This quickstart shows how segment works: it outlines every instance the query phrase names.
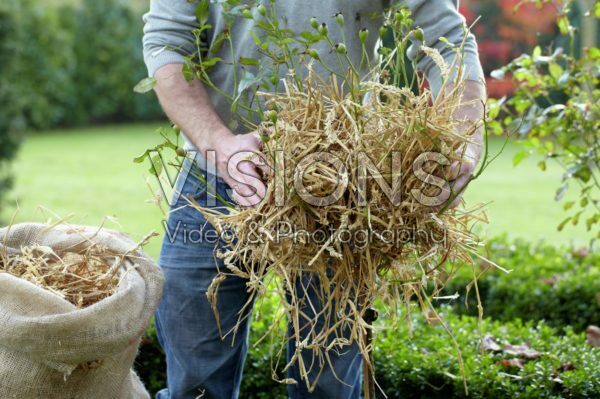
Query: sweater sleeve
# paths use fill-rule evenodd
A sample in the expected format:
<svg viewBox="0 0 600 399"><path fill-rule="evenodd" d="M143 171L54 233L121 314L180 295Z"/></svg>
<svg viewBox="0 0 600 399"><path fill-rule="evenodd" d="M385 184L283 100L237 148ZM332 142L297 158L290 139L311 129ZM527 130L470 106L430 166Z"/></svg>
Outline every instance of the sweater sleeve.
<svg viewBox="0 0 600 399"><path fill-rule="evenodd" d="M143 47L144 59L150 76L154 76L155 72L163 66L169 64L183 64L185 55L193 54L196 49L195 38L192 31L199 26L196 16L196 2L191 3L186 0L150 0L150 11L144 15L144 26Z"/></svg>
<svg viewBox="0 0 600 399"><path fill-rule="evenodd" d="M458 0L407 0L407 4L413 15L414 25L424 30L424 43L414 40L408 51L408 57L412 60L416 60L418 70L424 73L428 80L432 91L437 95L443 83L440 69L431 57L425 55L420 49L423 44L438 50L448 65L452 66L458 53L439 38L444 37L453 45L460 47L464 38L465 42L462 52L463 58L457 61L450 75L450 79L455 79L460 65L462 62L464 79L469 80L483 81L484 75L479 58L477 44L473 34L467 33L465 20L458 10Z"/></svg>

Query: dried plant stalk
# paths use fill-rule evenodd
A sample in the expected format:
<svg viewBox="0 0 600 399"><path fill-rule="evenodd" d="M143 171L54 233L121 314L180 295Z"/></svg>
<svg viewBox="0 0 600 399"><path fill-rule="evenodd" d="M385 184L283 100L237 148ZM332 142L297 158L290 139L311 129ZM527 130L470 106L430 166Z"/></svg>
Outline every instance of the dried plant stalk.
<svg viewBox="0 0 600 399"><path fill-rule="evenodd" d="M50 248L39 246L23 247L20 254L0 260L0 272L5 272L53 292L80 308L84 308L100 301L113 294L119 282L120 274L111 272L111 261L92 248L83 254L68 252L60 256L54 253Z"/></svg>
<svg viewBox="0 0 600 399"><path fill-rule="evenodd" d="M441 211L418 202L412 192L418 190L431 197L439 190L415 176L412 166L423 153L441 153L451 161L460 159L461 152L476 130L475 125L470 132L460 131L452 116L461 103L461 84L435 100L428 89L417 95L408 89L372 82L360 83L361 100L345 94L335 82L324 82L311 74L301 90L289 80L284 93L276 94L259 93L277 116L257 127L267 138L264 151L272 172L267 178L268 186L266 197L255 209L204 208L192 203L221 234L232 230L234 238L216 255L224 260L226 269L214 280L208 295L215 308L219 285L229 275L245 278L252 301L266 293L265 277L273 277L296 344L296 351L284 369L297 361L308 388L313 388L322 369L328 366L330 355L356 343L368 361L371 348L365 338L372 326L366 319L375 299L386 309L385 317L395 319L398 309L415 299L425 312L431 313L431 297L437 296L452 272L446 261L458 261L472 265L472 254L481 243L472 230L473 223L486 220L481 206L470 212L460 208ZM338 200L330 204L311 204L302 199L294 185L296 167L305 159L317 153L326 153L334 156L346 170L347 189ZM340 181L339 167L320 162L305 168L301 180L313 196L324 198L336 190ZM401 176L400 202L393 205L377 178L366 178L366 203L360 203L361 176L357 171L357 155L366 153L388 184ZM396 229L406 232L426 232L390 242L376 234ZM343 238L359 231L372 235L364 245ZM428 172L436 176L447 176L449 166L434 163ZM281 237L282 223L298 232ZM318 303L311 303L306 290L316 291ZM322 241L311 239L310 234L325 230ZM393 153L399 154L399 164L393 164ZM283 193L285 197L283 205L276 198Z"/></svg>
<svg viewBox="0 0 600 399"><path fill-rule="evenodd" d="M110 250L103 245L98 244L88 237L81 236L83 242L88 242L84 251L79 252L65 251L58 253L49 247L41 245L24 246L17 250L2 245L0 240L0 273L7 273L22 279L54 293L68 301L79 308L86 308L99 302L115 293L122 277L127 271L135 267L127 258L133 256L135 251L148 242L157 233L152 233L143 239L141 243L129 252L120 254Z"/></svg>

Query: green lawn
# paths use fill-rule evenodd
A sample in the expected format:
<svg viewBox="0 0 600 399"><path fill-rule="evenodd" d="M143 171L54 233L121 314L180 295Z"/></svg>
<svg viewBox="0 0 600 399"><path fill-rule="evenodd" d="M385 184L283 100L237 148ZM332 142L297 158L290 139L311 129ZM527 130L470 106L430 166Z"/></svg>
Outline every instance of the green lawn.
<svg viewBox="0 0 600 399"><path fill-rule="evenodd" d="M146 184L147 168L132 162L133 158L158 141L158 137L154 133L157 125L123 125L39 133L27 137L14 166L16 180L11 199L16 200L20 208L18 221L44 221L49 216L37 207L41 205L64 217L74 214L70 222L83 224L96 225L102 222L105 216L116 216L121 227L109 221L108 227L122 229L135 239L139 239L152 230L160 231L162 216L157 207L146 202L152 195ZM160 246L159 239L155 238L147 249L154 256L158 255ZM3 212L3 220L7 220L15 209L14 204Z"/></svg>
<svg viewBox="0 0 600 399"><path fill-rule="evenodd" d="M136 239L140 239L151 230L160 231L162 215L155 206L148 203L151 193L146 184L148 165L133 164L132 159L160 140L155 131L158 125L123 125L39 133L28 136L14 166L16 178L15 188L10 197L13 202L1 212L3 220L7 220L19 204L18 221L43 221L52 216L37 207L41 205L64 217L73 214L72 223L98 225L106 215L117 217L120 227L109 221L109 227L122 229ZM523 237L534 241L545 239L553 242L583 244L592 236L581 228L568 227L562 234L555 230L563 215L560 204L554 202L553 197L560 180L560 168L554 167L543 173L534 167L535 161L528 161L516 168L512 166L512 156L517 148L511 145L470 188L466 198L471 202L489 202L490 225L486 228L488 236L506 232L511 237ZM156 258L160 247L160 239L155 238L147 249ZM492 153L497 152L503 143L496 139L491 146Z"/></svg>

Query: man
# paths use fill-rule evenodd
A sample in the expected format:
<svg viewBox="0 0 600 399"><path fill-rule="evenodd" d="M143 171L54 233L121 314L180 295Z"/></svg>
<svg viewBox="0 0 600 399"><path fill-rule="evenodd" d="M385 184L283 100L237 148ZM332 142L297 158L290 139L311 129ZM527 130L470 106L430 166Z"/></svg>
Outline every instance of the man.
<svg viewBox="0 0 600 399"><path fill-rule="evenodd" d="M207 240L191 242L183 226L198 226L206 237L211 228L198 212L186 206L185 195L206 205L207 197L203 184L194 176L183 173L176 185L176 192L182 194L172 207L159 263L165 273L166 283L164 297L155 318L160 342L167 355L168 388L158 394L157 399L237 398L247 351L248 319L242 325L236 336L222 340L205 291L217 273L218 266L213 256L214 242ZM260 176L257 165L244 161L228 171L227 161L235 154L242 151L259 152L261 143L256 134L232 130L230 108L222 97L196 80L189 83L182 77L181 68L185 55L195 53L196 45L192 30L197 27L196 5L184 0L151 0L150 12L145 16L144 54L149 73L157 79L156 92L165 112L185 133L187 148L197 150L201 161L209 150L216 154L217 195L228 198L226 187L233 188L233 198L242 206L250 206L259 202L265 192L265 186L254 179ZM348 54L356 65L360 63L361 49L358 33L362 27L377 33L382 20L371 17L391 5L385 0L276 0L277 13L296 32L311 30L310 19L316 14L322 22L335 26L334 14L340 13L346 17L346 31ZM341 353L331 356L332 368L327 367L320 376L313 392L309 392L293 367L288 372L288 377L299 382L288 386L290 398L359 398L361 389L361 356L355 345ZM449 64L453 64L455 53L441 37L456 45L463 43L465 23L453 0L413 0L406 2L417 25L423 29L426 45L437 48ZM244 280L230 277L220 286L218 306L222 331L228 332L238 320L239 312L248 299ZM466 100L485 100L485 92L475 39L471 34L466 39L463 54L467 81L464 96ZM233 25L231 33L235 57L260 58L251 35L253 21L241 18ZM417 60L417 66L426 76L433 91L437 94L441 87L440 70L431 59L420 54L418 42L409 49L409 57ZM466 184L479 158L480 146L474 143L467 148L466 156L472 160L455 169L453 179L456 191ZM208 23L213 27L205 39L208 47L225 25L218 2L211 2ZM210 71L212 81L221 89L231 93L233 88L232 69L217 67ZM455 117L474 122L482 118L482 105L464 106ZM334 54L321 50L321 57L328 65L334 65ZM230 60L230 48L225 48L217 56ZM333 28L329 30L335 42L342 40ZM374 47L376 34L371 34L367 44Z"/></svg>

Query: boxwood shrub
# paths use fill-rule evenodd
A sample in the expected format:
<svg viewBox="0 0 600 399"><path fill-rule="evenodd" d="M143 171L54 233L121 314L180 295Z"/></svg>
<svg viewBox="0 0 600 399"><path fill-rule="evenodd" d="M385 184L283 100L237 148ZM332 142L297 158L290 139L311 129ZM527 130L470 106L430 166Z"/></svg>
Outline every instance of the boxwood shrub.
<svg viewBox="0 0 600 399"><path fill-rule="evenodd" d="M509 274L482 265L476 271L487 270L478 281L478 287L482 301L485 315L500 320L511 320L517 318L525 320L544 320L550 325L559 328L568 324L578 331L582 331L589 325L600 325L600 253L589 252L586 248L576 249L556 247L543 243L535 245L522 241L517 241L510 243L503 239L496 239L489 244L489 258L504 268L511 270ZM460 293L460 298L454 302L455 308L459 313L477 315L475 291L471 289L469 295L466 286L472 279L472 269L464 267L459 272L446 288L446 294Z"/></svg>
<svg viewBox="0 0 600 399"><path fill-rule="evenodd" d="M584 333L576 333L570 327L560 331L541 322L503 322L486 319L481 325L481 331L476 316L456 315L449 307L442 313L458 342L464 362L469 397L465 392L455 348L441 325L429 325L418 315L413 318L413 330L410 334L407 322L377 333L375 355L377 380L389 399L422 398L441 399L468 398L600 398L600 350L587 345ZM285 387L271 380L271 356L272 348L267 340L256 346L251 346L245 368L241 397L253 399L273 399L287 397ZM154 330L150 329L137 362L137 369L153 393L164 386L164 362L154 336ZM502 352L490 352L483 349L480 342L481 332L494 337L497 344L525 345L541 354L539 358L525 361L522 369L502 365L501 362L520 357ZM269 313L263 311L262 315L253 321L251 342L255 342L270 323Z"/></svg>
<svg viewBox="0 0 600 399"><path fill-rule="evenodd" d="M518 357L502 352L488 352L482 348L477 318L472 316L456 315L447 310L444 316L458 342L463 358L469 395L466 394L457 360L457 352L441 325L431 326L420 317L415 318L411 339L406 323L378 336L375 352L377 379L389 398L528 398L600 398L600 350L587 345L584 333L576 333L570 328L566 328L563 334L542 322L503 322L486 319L481 326L483 334L491 334L500 346L506 344L519 345L524 344L542 354L538 359L525 361L522 369L502 365L502 363Z"/></svg>

